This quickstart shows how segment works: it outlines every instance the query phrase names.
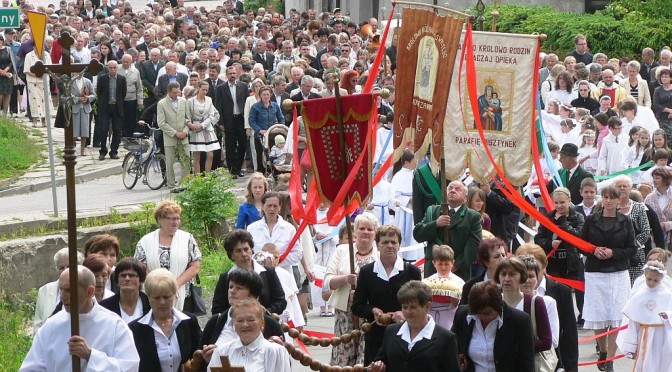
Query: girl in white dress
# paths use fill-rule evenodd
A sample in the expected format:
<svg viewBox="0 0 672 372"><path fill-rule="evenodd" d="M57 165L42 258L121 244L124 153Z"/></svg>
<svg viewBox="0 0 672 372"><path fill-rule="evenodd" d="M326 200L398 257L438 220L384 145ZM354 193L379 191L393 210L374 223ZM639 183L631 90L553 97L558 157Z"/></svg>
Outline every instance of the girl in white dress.
<svg viewBox="0 0 672 372"><path fill-rule="evenodd" d="M626 356L635 360L633 371L638 372L649 371L672 372L672 365L667 360L672 350L672 330L668 316L672 310L672 292L665 286L660 285L666 273L664 265L657 261L649 261L644 267L644 273L646 280L646 286L633 293L624 307L623 313L628 319L628 327L619 333L616 342L619 348Z"/></svg>
<svg viewBox="0 0 672 372"><path fill-rule="evenodd" d="M582 141L581 145L579 149L579 156L578 160L581 165L585 170L590 172L594 174L597 168L597 155L598 157L596 135L595 131L591 129L586 129L582 135Z"/></svg>

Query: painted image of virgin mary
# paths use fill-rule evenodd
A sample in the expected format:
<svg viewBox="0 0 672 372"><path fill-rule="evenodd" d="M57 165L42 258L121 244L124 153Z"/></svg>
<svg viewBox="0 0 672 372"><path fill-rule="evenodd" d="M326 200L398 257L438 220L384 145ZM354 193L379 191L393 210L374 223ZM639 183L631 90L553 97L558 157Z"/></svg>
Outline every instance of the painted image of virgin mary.
<svg viewBox="0 0 672 372"><path fill-rule="evenodd" d="M484 94L480 95L478 99L479 113L484 131L485 130L491 130L502 131L502 118L501 101L499 98L492 85L486 85Z"/></svg>

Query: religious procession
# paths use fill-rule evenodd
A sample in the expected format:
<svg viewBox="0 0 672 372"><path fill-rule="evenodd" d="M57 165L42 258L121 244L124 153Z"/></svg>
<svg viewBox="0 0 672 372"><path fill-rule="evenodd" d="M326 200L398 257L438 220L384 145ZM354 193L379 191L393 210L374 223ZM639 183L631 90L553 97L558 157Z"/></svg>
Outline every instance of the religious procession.
<svg viewBox="0 0 672 372"><path fill-rule="evenodd" d="M119 239L111 234L95 235L79 250L74 246L56 251L52 259L59 279L39 287L31 347L19 371L474 371L618 371L619 358L635 371L672 371L666 357L672 353L672 281L667 272L672 224L672 80L672 51L660 44L643 49L640 61L592 53L588 36L576 34L573 49L564 59L541 49L545 36L478 31L475 16L433 4L393 2L385 21L352 19L341 10L290 9L286 15L268 6L251 9L245 1L227 0L212 10L175 0L136 6L120 0L65 0L46 6L3 0L3 7L19 7L21 26L5 29L0 40L0 94L6 115L25 115L36 128L48 124L49 110L57 112L55 125L66 131L66 154L85 156L96 147L100 163L118 160L128 137L151 135L164 162L158 172L172 195L184 192L182 177L223 169L246 185L234 227L220 243L233 268L220 273L210 299L204 299L200 284L202 253L192 232L182 230L182 206L169 198L157 203L152 215L159 227L135 242L132 256L122 258ZM311 331L313 307L332 326L332 332ZM309 353L315 346L332 350L324 361ZM579 355L579 343L594 345L590 358ZM594 335L579 339L585 329Z"/></svg>

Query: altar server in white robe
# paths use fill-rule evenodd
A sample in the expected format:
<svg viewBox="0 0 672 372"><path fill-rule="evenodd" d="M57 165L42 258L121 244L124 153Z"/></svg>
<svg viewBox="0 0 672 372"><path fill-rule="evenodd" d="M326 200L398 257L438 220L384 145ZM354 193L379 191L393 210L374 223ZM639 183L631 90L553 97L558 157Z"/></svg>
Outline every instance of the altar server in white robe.
<svg viewBox="0 0 672 372"><path fill-rule="evenodd" d="M384 177L372 188L372 197L366 209L375 215L381 225L389 224L393 224L393 219L389 212L391 209L395 209L395 193L391 184Z"/></svg>
<svg viewBox="0 0 672 372"><path fill-rule="evenodd" d="M647 372L651 371L664 372L672 372L672 364L668 362L669 356L672 352L672 328L669 317L672 313L672 292L661 283L666 272L662 263L655 261L649 261L644 267L644 273L646 280L646 286L633 293L622 311L629 321L627 328L618 334L616 342L620 350L627 356L635 360L634 372Z"/></svg>
<svg viewBox="0 0 672 372"><path fill-rule="evenodd" d="M413 228L412 190L413 174L416 164L414 154L409 150L405 150L402 155L400 160L403 168L393 176L391 184L394 191L396 208L395 213L395 220L392 224L400 228L402 232L402 238L401 247L405 247L413 245L417 243L414 239L412 234ZM423 257L424 253L421 249L402 253L403 259L415 261Z"/></svg>
<svg viewBox="0 0 672 372"><path fill-rule="evenodd" d="M64 270L59 279L61 298L64 309L47 320L37 333L30 350L19 370L24 372L49 371L59 372L72 370L72 355L76 355L80 358L81 370L87 372L138 372L140 359L134 344L132 333L121 318L116 314L102 307L94 300L95 282L94 274L88 269L78 265L78 303L80 336L70 336L70 295L69 270Z"/></svg>
<svg viewBox="0 0 672 372"><path fill-rule="evenodd" d="M322 283L326 271L326 267L338 244L339 236L338 232L343 221L337 226L330 226L327 222L313 225L315 232L315 243L316 251L313 269L316 279L310 283L312 305L320 307L320 316L327 316L335 311L326 302L322 297ZM322 202L318 207L316 214L317 221L324 220L327 216L328 206Z"/></svg>

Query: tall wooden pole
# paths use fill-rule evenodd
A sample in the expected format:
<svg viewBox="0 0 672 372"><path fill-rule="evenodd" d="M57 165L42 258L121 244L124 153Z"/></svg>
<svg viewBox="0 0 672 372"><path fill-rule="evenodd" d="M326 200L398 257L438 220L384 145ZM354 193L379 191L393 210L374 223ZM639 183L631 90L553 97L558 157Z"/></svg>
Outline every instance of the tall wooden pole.
<svg viewBox="0 0 672 372"><path fill-rule="evenodd" d="M340 87L340 73L337 71L332 72L334 84L334 93L335 97L338 128L341 159L341 177L344 183L347 176L347 169L346 171L347 163L346 154L345 131L341 104ZM354 260L355 254L354 249L352 224L350 220L350 214L346 211L350 203L350 197L346 195L344 206L346 209L345 218L349 241L350 265L350 270L351 274L355 274L355 265Z"/></svg>
<svg viewBox="0 0 672 372"><path fill-rule="evenodd" d="M69 74L77 72L82 73L88 69L92 74L96 74L102 70L102 66L98 60L93 59L90 64L71 64L70 47L74 44L74 40L67 32L63 32L58 41L62 48L62 65L43 64L40 60L30 69L39 78L48 72L57 83L59 79L54 73L63 73L60 79L64 84L63 96L65 100L63 106L65 134L64 163L66 170L67 225L68 229L70 300L71 335L79 335L78 279L77 260L77 230L75 184L75 168L76 160L74 132L71 122L71 104L70 99L72 79ZM81 372L79 357L72 355L72 372ZM49 101L44 103L48 105Z"/></svg>

